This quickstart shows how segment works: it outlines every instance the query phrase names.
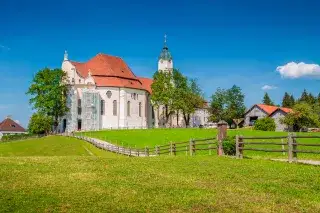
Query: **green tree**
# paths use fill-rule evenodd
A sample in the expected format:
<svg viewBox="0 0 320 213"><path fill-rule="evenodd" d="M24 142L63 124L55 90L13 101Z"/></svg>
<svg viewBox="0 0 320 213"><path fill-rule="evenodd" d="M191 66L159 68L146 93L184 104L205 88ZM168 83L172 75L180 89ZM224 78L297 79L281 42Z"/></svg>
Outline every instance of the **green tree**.
<svg viewBox="0 0 320 213"><path fill-rule="evenodd" d="M31 95L30 102L36 110L40 113L53 118L53 123L55 132L59 123L59 118L65 115L68 111L67 102L66 103L67 98L68 88L68 81L66 73L60 69L52 69L46 68L41 70L35 75L31 84L28 90L27 94Z"/></svg>
<svg viewBox="0 0 320 213"><path fill-rule="evenodd" d="M299 130L302 128L315 127L319 127L320 125L319 118L319 113L315 112L312 107L308 103L304 102L300 102L302 103L297 103L293 108L293 112L287 114L283 120L282 118L282 122L295 130Z"/></svg>
<svg viewBox="0 0 320 213"><path fill-rule="evenodd" d="M274 119L270 118L271 117L267 117L265 118L259 119L255 122L254 127L255 130L268 131L275 131L276 127L276 125Z"/></svg>
<svg viewBox="0 0 320 213"><path fill-rule="evenodd" d="M164 122L167 126L170 116L176 113L178 122L180 112L181 113L185 122L186 126L189 126L191 114L194 113L197 107L201 107L204 101L203 100L201 90L196 81L192 79L190 80L185 76L183 76L179 70L173 68L173 72L165 72L161 71L154 74L154 81L151 87L153 92L151 99L154 106L159 107L163 107L163 114Z"/></svg>
<svg viewBox="0 0 320 213"><path fill-rule="evenodd" d="M222 89L218 88L216 92L212 95L211 100L210 108L211 112L211 120L216 122L220 120L225 120L230 126L231 124L233 119L242 117L245 112L244 98L244 94L242 93L241 88L235 85L233 87L227 90Z"/></svg>
<svg viewBox="0 0 320 213"><path fill-rule="evenodd" d="M304 90L301 95L301 96L298 101L300 102L304 102L308 103L309 97L309 95L307 91L306 90L305 88Z"/></svg>
<svg viewBox="0 0 320 213"><path fill-rule="evenodd" d="M31 117L28 126L28 131L33 134L46 134L49 132L50 132L53 122L51 117L45 115L40 113L34 113Z"/></svg>
<svg viewBox="0 0 320 213"><path fill-rule="evenodd" d="M320 92L317 97L317 102L319 106L320 104Z"/></svg>
<svg viewBox="0 0 320 213"><path fill-rule="evenodd" d="M274 106L275 104L274 103L270 98L267 92L266 92L263 98L263 104Z"/></svg>
<svg viewBox="0 0 320 213"><path fill-rule="evenodd" d="M293 96L292 94L290 97L290 103L291 109L295 104L296 102L294 97Z"/></svg>
<svg viewBox="0 0 320 213"><path fill-rule="evenodd" d="M177 104L173 102L174 94L174 90L173 77L171 72L156 71L153 77L153 82L151 86L152 90L152 93L151 100L154 106L159 109L161 107L163 108L161 118L158 118L159 120L162 119L164 124L166 125L168 124L170 115L174 113L177 107Z"/></svg>
<svg viewBox="0 0 320 213"><path fill-rule="evenodd" d="M282 102L282 107L292 108L294 106L294 102L295 102L293 97L291 94L291 96L286 92L285 92Z"/></svg>

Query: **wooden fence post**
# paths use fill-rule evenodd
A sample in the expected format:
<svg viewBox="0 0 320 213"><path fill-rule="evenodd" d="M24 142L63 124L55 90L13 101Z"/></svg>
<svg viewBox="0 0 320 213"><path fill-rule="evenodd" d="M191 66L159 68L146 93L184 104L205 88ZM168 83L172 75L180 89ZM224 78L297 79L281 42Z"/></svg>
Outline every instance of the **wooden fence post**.
<svg viewBox="0 0 320 213"><path fill-rule="evenodd" d="M173 145L171 141L170 143L170 155L174 154L173 153Z"/></svg>
<svg viewBox="0 0 320 213"><path fill-rule="evenodd" d="M190 139L189 146L189 150L190 156L193 156L193 139Z"/></svg>
<svg viewBox="0 0 320 213"><path fill-rule="evenodd" d="M218 125L218 145L217 154L220 156L224 155L223 154L223 144L222 144L224 139L227 137L227 129L228 123L222 120L220 121L219 121L217 125Z"/></svg>
<svg viewBox="0 0 320 213"><path fill-rule="evenodd" d="M288 162L291 163L292 163L293 159L293 142L291 133L288 133Z"/></svg>
<svg viewBox="0 0 320 213"><path fill-rule="evenodd" d="M175 157L176 155L176 144L173 144L173 153Z"/></svg>
<svg viewBox="0 0 320 213"><path fill-rule="evenodd" d="M145 147L145 156L149 156L149 148L147 147Z"/></svg>
<svg viewBox="0 0 320 213"><path fill-rule="evenodd" d="M129 149L129 158L131 155L131 146Z"/></svg>
<svg viewBox="0 0 320 213"><path fill-rule="evenodd" d="M240 135L238 143L239 143L239 148L238 146L239 152L239 158L242 159L243 159L243 149L241 148L244 148L244 144L243 143L244 141L242 136Z"/></svg>
<svg viewBox="0 0 320 213"><path fill-rule="evenodd" d="M296 152L298 144L297 146L297 143L296 138L292 137L292 152L293 162L297 162L297 152ZM296 136L293 132L292 136Z"/></svg>
<svg viewBox="0 0 320 213"><path fill-rule="evenodd" d="M186 144L185 153L186 151L186 157L188 154L188 146Z"/></svg>
<svg viewBox="0 0 320 213"><path fill-rule="evenodd" d="M239 135L236 135L236 158L239 159L240 157L240 153L239 150L240 152L239 147Z"/></svg>
<svg viewBox="0 0 320 213"><path fill-rule="evenodd" d="M160 147L158 146L156 146L156 155L160 156Z"/></svg>

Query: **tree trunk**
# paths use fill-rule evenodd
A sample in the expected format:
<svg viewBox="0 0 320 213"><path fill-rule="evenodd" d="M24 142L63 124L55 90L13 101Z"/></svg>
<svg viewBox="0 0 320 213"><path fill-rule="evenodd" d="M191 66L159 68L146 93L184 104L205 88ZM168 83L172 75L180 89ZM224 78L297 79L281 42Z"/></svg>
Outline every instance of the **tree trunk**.
<svg viewBox="0 0 320 213"><path fill-rule="evenodd" d="M179 110L177 110L176 115L177 119L176 117L177 124L177 128L179 125Z"/></svg>
<svg viewBox="0 0 320 213"><path fill-rule="evenodd" d="M185 123L187 129L189 127L190 119L190 114L183 113L183 116Z"/></svg>

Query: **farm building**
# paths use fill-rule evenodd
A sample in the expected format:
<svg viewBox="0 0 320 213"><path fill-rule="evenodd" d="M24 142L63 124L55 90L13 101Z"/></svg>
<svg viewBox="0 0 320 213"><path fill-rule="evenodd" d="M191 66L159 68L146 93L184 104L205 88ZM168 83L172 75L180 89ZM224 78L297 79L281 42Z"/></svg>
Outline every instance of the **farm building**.
<svg viewBox="0 0 320 213"><path fill-rule="evenodd" d="M4 134L2 135L13 134L22 134L26 133L26 130L20 125L16 122L17 121L12 120L10 116L6 117L1 123L0 121L0 133Z"/></svg>
<svg viewBox="0 0 320 213"><path fill-rule="evenodd" d="M276 131L284 131L288 130L286 125L281 123L280 120L281 119L288 113L292 111L292 109L288 108L273 106L262 104L255 104L245 113L244 120L244 126L253 126L255 121L262 118L266 117L270 117L274 119L276 124Z"/></svg>

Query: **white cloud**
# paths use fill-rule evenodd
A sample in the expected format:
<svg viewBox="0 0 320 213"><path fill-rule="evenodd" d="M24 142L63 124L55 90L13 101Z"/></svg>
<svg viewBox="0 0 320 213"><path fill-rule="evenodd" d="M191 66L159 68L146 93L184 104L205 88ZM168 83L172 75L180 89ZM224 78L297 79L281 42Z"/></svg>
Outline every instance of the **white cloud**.
<svg viewBox="0 0 320 213"><path fill-rule="evenodd" d="M286 78L290 78L294 79L304 77L320 77L320 66L316 64L307 64L303 62L298 63L292 62L290 62L283 66L278 66L276 70L279 72L282 77Z"/></svg>
<svg viewBox="0 0 320 213"><path fill-rule="evenodd" d="M269 85L265 85L260 89L265 90L270 90L277 89L277 87L275 86Z"/></svg>

